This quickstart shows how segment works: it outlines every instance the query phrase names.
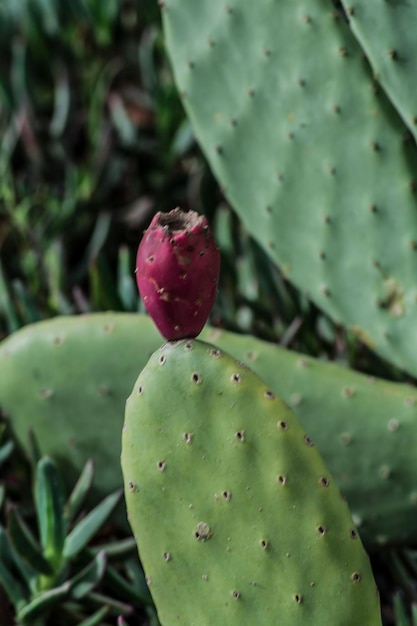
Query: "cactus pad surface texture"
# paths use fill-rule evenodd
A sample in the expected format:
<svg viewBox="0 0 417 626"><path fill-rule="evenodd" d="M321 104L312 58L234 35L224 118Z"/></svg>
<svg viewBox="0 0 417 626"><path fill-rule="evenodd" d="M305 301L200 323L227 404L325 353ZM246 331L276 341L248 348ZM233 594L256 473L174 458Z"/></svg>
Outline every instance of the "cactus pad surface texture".
<svg viewBox="0 0 417 626"><path fill-rule="evenodd" d="M113 490L114 484L121 486L121 474L119 469L120 445L119 435L124 403L135 375L132 370L142 367L160 341L160 335L150 321L146 326L146 333L135 336L133 317L101 314L58 318L28 326L14 334L0 345L0 408L10 423L16 437L24 450L30 450L30 430L34 432L42 452L60 462L65 478L70 486L74 483L88 458L93 458L95 463L94 489L98 499Z"/></svg>
<svg viewBox="0 0 417 626"><path fill-rule="evenodd" d="M332 3L322 0L300 2L200 0L167 0L162 3L166 39L178 87L196 135L228 199L249 230L289 279L334 319L353 329L372 349L399 366L417 375L417 224L416 193L417 150L414 141L407 141L408 127L376 80L344 13Z"/></svg>
<svg viewBox="0 0 417 626"><path fill-rule="evenodd" d="M68 483L74 482L88 458L94 458L96 479L96 500L122 485L120 465L120 436L125 402L140 371L162 341L149 316L130 314L97 313L85 316L62 317L25 327L0 344L0 409L7 418L21 447L29 451L29 430L33 429L42 451L62 463ZM417 538L415 521L417 501L417 393L414 387L374 379L338 366L283 349L253 337L207 328L202 332L202 338L247 363L267 385L291 406L312 438L346 498L363 541L370 550L382 544L414 544Z"/></svg>
<svg viewBox="0 0 417 626"><path fill-rule="evenodd" d="M417 51L417 6L415 2L389 2L382 0L360 0L355 2L353 6L344 0L342 2L347 14L352 31L356 36L371 63L377 79L383 87L394 105L402 116L405 123L417 139L417 95L415 87L415 82Z"/></svg>
<svg viewBox="0 0 417 626"><path fill-rule="evenodd" d="M153 355L141 373L127 402L122 441L122 463L129 520L138 543L140 555L163 626L178 624L205 626L283 623L287 626L314 624L349 626L380 624L379 600L367 557L345 502L313 443L305 433L294 413L246 366L209 344L191 340L166 343Z"/></svg>

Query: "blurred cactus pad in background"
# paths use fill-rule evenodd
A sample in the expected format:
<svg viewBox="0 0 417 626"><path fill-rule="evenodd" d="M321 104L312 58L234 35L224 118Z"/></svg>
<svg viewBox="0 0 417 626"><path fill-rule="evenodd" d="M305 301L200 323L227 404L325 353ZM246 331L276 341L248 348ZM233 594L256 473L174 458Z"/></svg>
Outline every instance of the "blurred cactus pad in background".
<svg viewBox="0 0 417 626"><path fill-rule="evenodd" d="M237 362L244 385L228 388L227 394L243 389L249 400L235 409L249 436L253 425L247 407L263 385L293 409L282 408L315 445L312 455L330 471L333 501L308 500L306 511L322 511L326 521L315 523L309 572L355 558L365 577L349 579L346 588L354 598L375 587L361 545L367 550L379 593L383 626L417 626L417 391L417 93L415 87L417 4L412 2L346 1L152 0L2 0L0 10L0 624L46 626L90 626L169 626L174 613L188 626L211 626L225 619L240 626L259 618L240 587L227 587L226 614L213 612L209 604L222 601L223 588L199 577L194 596L176 585L195 558L177 560L184 545L200 555L211 553L224 580L247 575L248 559L232 552L226 568L217 562L223 547L219 518L243 528L246 514L224 479L235 471L234 452L220 444L226 474L215 464L209 481L197 456L200 433L204 433L202 448L210 451L228 422L215 409L223 370ZM156 353L164 340L147 316L136 287L135 260L142 234L158 211L168 212L178 206L206 216L222 258L217 299L201 340L232 357L206 362L199 339L186 357L171 345ZM180 463L174 473L159 470L153 458L162 442L152 429L167 411L173 417L165 432L166 441L182 429L181 388L170 379L200 357L193 369L217 367L209 385L195 385L184 401L187 420L195 409L212 417L206 430L196 421L194 444L166 450ZM140 380L156 390L160 376L167 380L166 394L134 395L129 421L145 400L147 416L158 406L158 421L130 422L136 456L124 462L135 475L125 486L128 498L139 501L143 493L129 490L129 482L146 480L147 514L131 505L139 556L119 493L123 482L120 459L125 402ZM335 626L338 603L313 622L307 603L321 591L279 589L290 600L284 624ZM269 522L262 537L243 530L248 552L254 551L258 575L276 576L278 528ZM170 500L166 510L162 491L151 497L155 484L181 495L183 488L218 521L209 530ZM244 467L236 474L252 488L266 469L261 457L279 466L279 451L261 431L251 477ZM365 594L348 626L378 624L376 597ZM291 553L306 545L309 512L299 522L291 517ZM209 540L165 532L170 515ZM288 570L290 580L303 582L304 561L293 559ZM351 530L339 554L331 526ZM272 519L270 492L258 494ZM182 470L194 463L198 485ZM157 552L153 554L149 535L155 532ZM294 445L303 459L312 450ZM337 510L338 488L346 500ZM142 432L150 444L141 451ZM220 493L220 502L202 495ZM251 509L249 523L258 524Z"/></svg>

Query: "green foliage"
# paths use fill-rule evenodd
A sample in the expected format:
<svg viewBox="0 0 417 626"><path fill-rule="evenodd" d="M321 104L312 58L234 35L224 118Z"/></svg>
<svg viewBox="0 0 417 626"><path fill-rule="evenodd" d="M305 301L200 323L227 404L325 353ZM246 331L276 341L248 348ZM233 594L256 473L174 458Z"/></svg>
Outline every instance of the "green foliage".
<svg viewBox="0 0 417 626"><path fill-rule="evenodd" d="M0 583L15 608L17 624L43 626L59 618L61 624L104 624L104 617L123 612L128 616L134 608L129 604L123 604L117 599L120 594L139 606L152 605L149 596L144 589L144 580L140 581L140 569L132 560L132 543L114 540L111 545L89 547L91 540L98 533L121 498L121 489L107 496L93 509L80 517L79 513L93 481L92 463L88 461L70 497L66 498L60 473L55 463L48 457L43 457L36 463L33 500L34 498L38 533L34 534L33 521L24 508L12 507L8 516L7 527L0 524ZM136 582L130 582L118 573L111 562L115 557L124 559L139 575ZM116 598L102 593L105 588L116 594Z"/></svg>
<svg viewBox="0 0 417 626"><path fill-rule="evenodd" d="M155 206L173 202L165 197L171 185L179 186L179 201L186 193L177 181L184 177L181 161L193 141L178 146L177 133L184 122L184 115L168 69L154 3L149 0L135 4L114 1L79 0L69 4L53 0L46 3L42 0L17 2L7 0L0 5L0 129L3 139L0 151L0 334L12 332L22 325L53 315L107 308L137 310L137 297L128 301L118 291L116 265L125 263L127 253L130 277L132 273L132 251Z"/></svg>

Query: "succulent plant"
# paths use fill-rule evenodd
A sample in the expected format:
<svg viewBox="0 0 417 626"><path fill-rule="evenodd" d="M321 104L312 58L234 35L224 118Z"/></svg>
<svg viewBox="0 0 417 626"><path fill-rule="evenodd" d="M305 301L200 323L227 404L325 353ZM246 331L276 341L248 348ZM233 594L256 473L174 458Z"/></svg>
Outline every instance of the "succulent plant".
<svg viewBox="0 0 417 626"><path fill-rule="evenodd" d="M89 457L94 458L96 473L90 501L94 503L122 485L120 466L120 431L124 406L138 373L160 344L160 336L149 317L141 315L105 313L58 318L29 326L14 334L0 345L0 404L15 437L22 448L30 452L29 429L34 430L43 451L65 465L65 478L69 488ZM417 395L414 386L383 381L285 349L261 340L207 327L200 337L249 365L266 384L294 409L305 429L309 432L347 499L362 538L368 548L389 545L414 543L416 539L415 512L416 493ZM117 521L126 525L125 511L119 506ZM65 374L70 363L72 368L71 377ZM18 393L23 384L25 394Z"/></svg>
<svg viewBox="0 0 417 626"><path fill-rule="evenodd" d="M233 209L272 260L279 265L285 276L333 319L354 331L369 347L399 367L417 376L416 342L417 338L417 234L416 187L417 149L409 130L416 132L417 107L414 83L417 11L414 3L398 2L308 2L288 4L268 0L233 2L218 0L166 0L161 3L167 44L180 94L198 140ZM364 58L367 54L373 67Z"/></svg>
<svg viewBox="0 0 417 626"><path fill-rule="evenodd" d="M66 499L60 472L55 463L48 457L44 456L37 461L33 493L38 531L38 538L34 535L23 507L8 506L7 526L0 525L0 585L14 607L16 625L44 626L59 615L60 623L92 626L105 623L105 616L122 611L128 614L133 610L131 606L102 593L99 586L110 580L113 587L141 604L151 603L146 591L141 592L117 573L109 561L115 555L128 557L133 548L126 541L116 542L92 549L88 544L107 519L121 498L121 490L112 493L86 515L80 516L80 511L93 480L93 465L91 461L87 462L70 496Z"/></svg>
<svg viewBox="0 0 417 626"><path fill-rule="evenodd" d="M369 564L346 504L313 443L303 430L293 412L246 366L209 344L197 341L169 342L154 353L140 375L127 402L122 441L122 464L128 515L162 626L181 624L205 626L223 624L238 625L283 623L287 626L307 624L370 625L381 623L378 596Z"/></svg>

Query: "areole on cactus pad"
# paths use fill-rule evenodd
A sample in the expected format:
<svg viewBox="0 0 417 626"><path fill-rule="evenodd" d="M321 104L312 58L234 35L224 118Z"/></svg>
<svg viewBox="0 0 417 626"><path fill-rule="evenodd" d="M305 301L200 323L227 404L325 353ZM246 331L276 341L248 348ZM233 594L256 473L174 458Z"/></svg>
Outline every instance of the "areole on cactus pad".
<svg viewBox="0 0 417 626"><path fill-rule="evenodd" d="M143 237L139 246L136 263L136 278L138 287L146 308L160 332L168 340L197 336L201 331L208 318L216 297L220 263L220 257L206 218L194 212L184 212L177 208L168 213L157 212Z"/></svg>

